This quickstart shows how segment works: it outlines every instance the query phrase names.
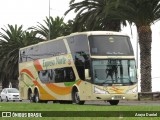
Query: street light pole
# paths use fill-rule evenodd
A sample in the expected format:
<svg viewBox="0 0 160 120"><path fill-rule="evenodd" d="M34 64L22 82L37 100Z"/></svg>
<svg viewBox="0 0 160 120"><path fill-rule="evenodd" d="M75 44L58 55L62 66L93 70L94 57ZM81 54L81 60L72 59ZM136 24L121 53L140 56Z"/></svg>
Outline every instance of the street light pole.
<svg viewBox="0 0 160 120"><path fill-rule="evenodd" d="M50 0L49 1L49 31L48 36L48 40L50 40Z"/></svg>

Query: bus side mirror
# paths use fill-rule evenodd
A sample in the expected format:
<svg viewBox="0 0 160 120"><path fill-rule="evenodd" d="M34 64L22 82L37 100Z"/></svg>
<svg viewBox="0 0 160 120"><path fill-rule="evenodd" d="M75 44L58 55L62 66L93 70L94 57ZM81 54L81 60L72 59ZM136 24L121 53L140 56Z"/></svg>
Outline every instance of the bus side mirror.
<svg viewBox="0 0 160 120"><path fill-rule="evenodd" d="M91 80L91 77L89 75L89 69L85 69L85 79L87 80Z"/></svg>

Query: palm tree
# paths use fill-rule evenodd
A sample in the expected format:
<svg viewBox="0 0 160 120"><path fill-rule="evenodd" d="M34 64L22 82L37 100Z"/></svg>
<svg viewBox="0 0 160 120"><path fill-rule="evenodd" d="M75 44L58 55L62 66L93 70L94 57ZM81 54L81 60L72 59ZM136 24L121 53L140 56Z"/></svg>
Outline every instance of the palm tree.
<svg viewBox="0 0 160 120"><path fill-rule="evenodd" d="M151 25L160 19L160 0L119 0L119 3L115 3L115 4L119 4L115 7L115 5L111 7L116 9L112 11L116 14L116 17L121 19L122 20L126 20L130 22L130 23L134 23L136 25L139 38L140 52L141 70L141 91L144 92L150 92L152 91L151 72L151 50L152 36ZM115 2L114 0L113 2ZM118 10L118 14L117 12Z"/></svg>
<svg viewBox="0 0 160 120"><path fill-rule="evenodd" d="M8 87L9 82L12 82L13 86L16 87L17 87L16 85L18 78L18 67L19 49L22 47L32 44L36 43L41 39L37 38L36 37L36 33L32 32L24 32L22 28L23 28L22 24L19 28L17 25L13 26L12 25L8 25L8 28L1 28L3 32L0 32L0 40L7 41L9 42L1 42L1 46L0 48L1 52L0 57L0 68L1 76L2 83L6 83L2 85L4 86L2 87Z"/></svg>
<svg viewBox="0 0 160 120"><path fill-rule="evenodd" d="M2 76L2 81L5 82L5 79L9 81L16 80L14 79L18 78L17 74L15 73L18 73L18 69L13 69L17 67L14 66L18 66L18 60L16 61L14 60L18 58L18 54L14 54L17 53L18 53L18 48L20 48L16 45L19 43L19 39L22 35L23 34L22 27L23 26L18 27L16 24L14 27L12 25L8 25L8 28L10 29L3 29L2 27L2 30L4 33L1 32L0 35L1 40L5 40L9 42L2 42L1 45L2 45L1 48L1 52L0 56L1 60L0 59L1 69L0 69L2 73L2 74L1 78ZM5 87L7 87L6 85Z"/></svg>
<svg viewBox="0 0 160 120"><path fill-rule="evenodd" d="M50 17L50 19L46 17L46 20L44 20L45 25L42 24L38 22L38 25L35 27L33 27L29 28L35 31L35 32L41 36L46 40L48 40L50 37L50 39L54 39L54 38L62 36L68 34L66 29L66 25L63 21L63 18L58 17L57 16L54 20L53 17ZM50 35L49 32L49 25L50 27Z"/></svg>
<svg viewBox="0 0 160 120"><path fill-rule="evenodd" d="M70 11L75 10L73 11L77 13L75 20L74 29L76 31L94 30L102 30L119 31L120 29L120 23L123 22L124 26L126 21L120 21L120 19L116 19L112 17L113 15L111 11L109 14L108 9L109 11L109 5L112 0L84 0L80 2L76 3L75 4L75 0L71 0L70 5L69 11L68 9L65 13L66 16Z"/></svg>
<svg viewBox="0 0 160 120"><path fill-rule="evenodd" d="M151 79L151 49L152 37L151 24L152 24L160 19L160 0L82 0L84 1L78 3L74 3L75 1L76 0L71 0L70 7L70 8L65 14L74 9L75 9L75 12L79 12L78 13L76 17L76 22L80 24L78 27L80 27L84 25L92 30L97 29L97 23L99 27L102 25L105 31L109 29L104 28L108 26L106 22L106 21L110 20L123 21L127 20L130 24L134 23L137 27L137 31L139 36L140 54L141 66L141 91L144 92L150 92L152 88ZM112 25L116 25L111 23L111 28L112 26ZM114 26L112 27L115 28L119 28Z"/></svg>

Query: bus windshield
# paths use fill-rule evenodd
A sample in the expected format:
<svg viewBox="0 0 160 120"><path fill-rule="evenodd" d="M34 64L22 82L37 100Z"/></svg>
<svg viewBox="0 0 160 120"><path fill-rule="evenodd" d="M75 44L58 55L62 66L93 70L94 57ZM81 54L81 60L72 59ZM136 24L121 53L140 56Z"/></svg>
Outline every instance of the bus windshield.
<svg viewBox="0 0 160 120"><path fill-rule="evenodd" d="M93 36L89 36L90 49L91 55L99 55L104 56L106 55L113 56L117 55L115 56L133 55L133 50L128 36L111 35L91 35Z"/></svg>
<svg viewBox="0 0 160 120"><path fill-rule="evenodd" d="M136 77L136 73L135 60L94 60L93 62L92 60L93 74L93 80L95 84L106 84L110 85L115 84L133 84L137 82Z"/></svg>

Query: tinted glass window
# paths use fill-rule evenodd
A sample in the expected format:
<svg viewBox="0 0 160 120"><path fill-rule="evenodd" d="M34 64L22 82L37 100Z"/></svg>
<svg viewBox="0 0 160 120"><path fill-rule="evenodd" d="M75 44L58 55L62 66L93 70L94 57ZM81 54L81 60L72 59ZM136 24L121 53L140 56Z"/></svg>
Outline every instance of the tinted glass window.
<svg viewBox="0 0 160 120"><path fill-rule="evenodd" d="M92 63L93 71L93 75L94 83L101 84L132 84L137 82L136 75L136 73L135 60L94 60Z"/></svg>
<svg viewBox="0 0 160 120"><path fill-rule="evenodd" d="M53 83L66 82L70 82L75 81L75 77L73 69L71 67L67 67L65 68L61 68L53 69L38 71L39 79L40 79L42 83Z"/></svg>
<svg viewBox="0 0 160 120"><path fill-rule="evenodd" d="M71 51L71 53L74 53L75 51L75 46L74 37L68 37L67 39L69 47Z"/></svg>
<svg viewBox="0 0 160 120"><path fill-rule="evenodd" d="M105 35L107 36L101 35L102 36L98 35L100 36L90 36L89 39L90 47L90 51L92 55L107 55L116 56L114 55L118 56L129 55L133 55L133 50L131 44L129 40L129 37L125 36L117 36Z"/></svg>
<svg viewBox="0 0 160 120"><path fill-rule="evenodd" d="M73 37L68 37L67 39L70 49L72 53L85 51L89 51L88 40L87 36L85 35L77 35Z"/></svg>
<svg viewBox="0 0 160 120"><path fill-rule="evenodd" d="M52 41L48 43L44 44L39 44L39 45L37 44L36 46L32 46L20 51L19 62L24 62L31 61L39 59L44 58L55 56L62 55L62 54L66 54L67 52L66 47L63 40L55 40L57 41Z"/></svg>
<svg viewBox="0 0 160 120"><path fill-rule="evenodd" d="M77 35L73 37L68 37L67 39L72 55L75 62L75 65L77 69L80 79L84 80L84 75L85 77L84 72L85 68L88 69L90 64L89 63L89 48L87 35Z"/></svg>
<svg viewBox="0 0 160 120"><path fill-rule="evenodd" d="M9 90L8 88L8 93L19 93L19 91L18 90L14 88L10 88Z"/></svg>
<svg viewBox="0 0 160 120"><path fill-rule="evenodd" d="M76 48L75 46L75 52L88 51L89 49L88 43L88 39L86 35L78 35L74 37L75 44Z"/></svg>

